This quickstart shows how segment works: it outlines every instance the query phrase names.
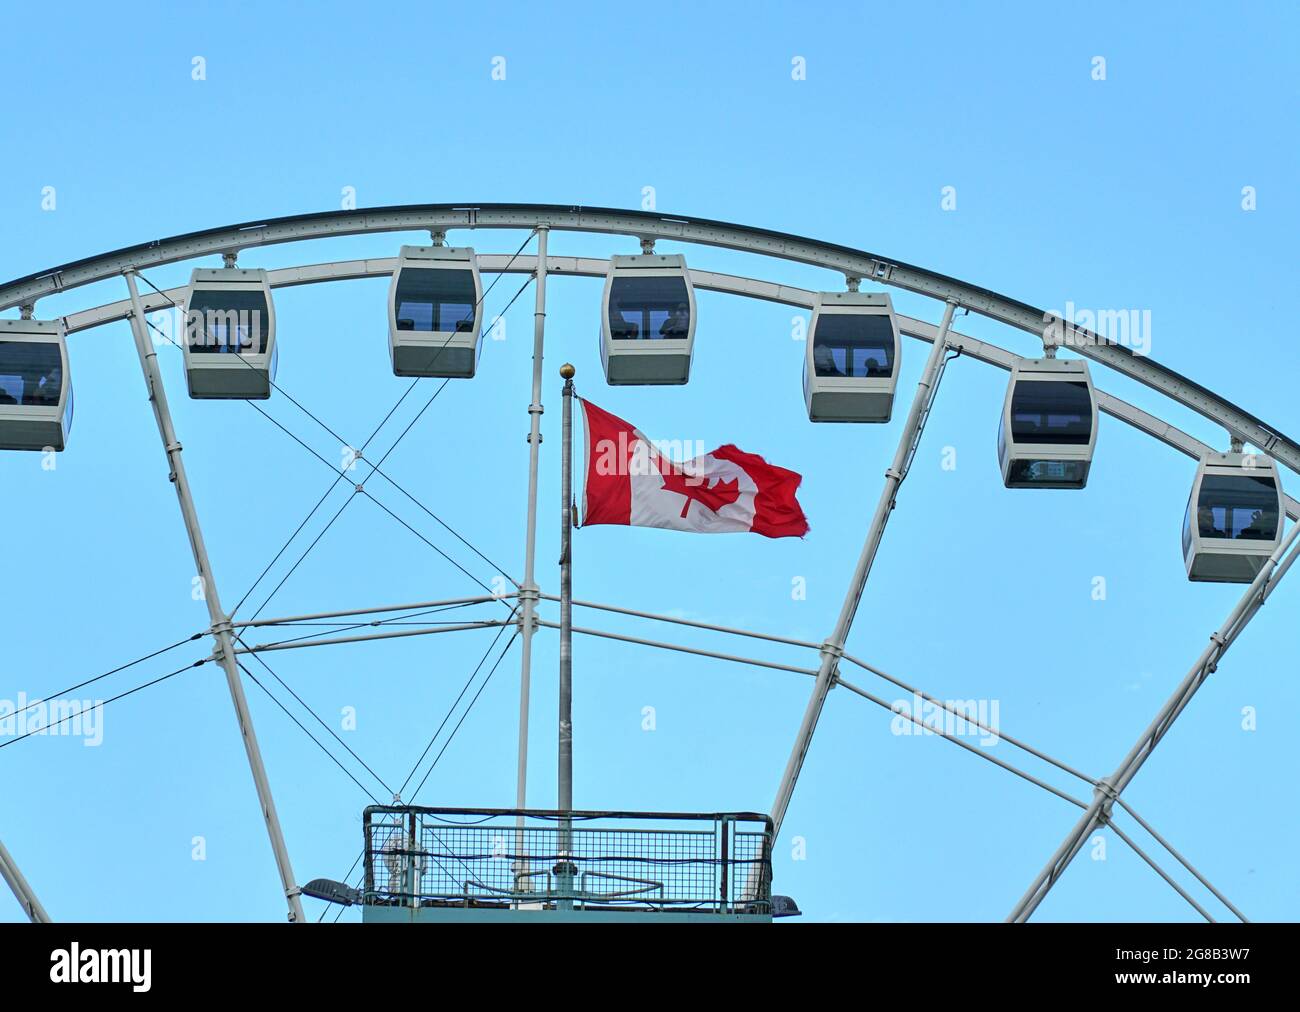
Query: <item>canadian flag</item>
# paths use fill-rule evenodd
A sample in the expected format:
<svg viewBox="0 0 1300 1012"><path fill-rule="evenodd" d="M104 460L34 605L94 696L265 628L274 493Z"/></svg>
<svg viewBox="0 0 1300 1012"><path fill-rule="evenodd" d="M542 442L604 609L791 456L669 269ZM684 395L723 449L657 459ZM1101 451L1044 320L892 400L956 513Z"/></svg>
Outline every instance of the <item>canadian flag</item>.
<svg viewBox="0 0 1300 1012"><path fill-rule="evenodd" d="M743 452L730 443L679 465L665 458L645 436L631 424L579 397L584 414L586 474L582 526L606 524L644 526L704 533L754 532L771 538L804 536L810 527L796 497L802 475L767 463L761 456Z"/></svg>

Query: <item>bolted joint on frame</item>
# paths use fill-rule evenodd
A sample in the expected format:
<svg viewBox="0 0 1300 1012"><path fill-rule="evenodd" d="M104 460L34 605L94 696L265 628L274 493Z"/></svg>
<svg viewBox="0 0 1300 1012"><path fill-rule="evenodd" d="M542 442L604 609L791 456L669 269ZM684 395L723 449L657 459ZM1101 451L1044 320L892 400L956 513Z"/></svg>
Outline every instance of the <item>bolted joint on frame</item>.
<svg viewBox="0 0 1300 1012"><path fill-rule="evenodd" d="M879 282L888 282L893 274L894 265L886 261L874 259L870 261L871 275L872 279Z"/></svg>
<svg viewBox="0 0 1300 1012"><path fill-rule="evenodd" d="M829 640L825 640L818 650L823 662L828 668L830 672L830 677L828 691L834 689L839 683L839 664L845 655L845 647Z"/></svg>
<svg viewBox="0 0 1300 1012"><path fill-rule="evenodd" d="M1229 644L1227 639L1221 632L1217 631L1211 633L1209 638L1215 647L1213 655L1208 658L1205 668L1206 672L1211 674L1216 672L1218 661L1226 651Z"/></svg>
<svg viewBox="0 0 1300 1012"><path fill-rule="evenodd" d="M1114 804L1119 799L1119 794L1110 778L1103 778L1098 781L1094 791L1094 798L1101 797L1105 798L1098 810L1097 817L1098 824L1105 826L1110 824Z"/></svg>
<svg viewBox="0 0 1300 1012"><path fill-rule="evenodd" d="M513 624L517 625L521 632L535 632L540 626L540 617L536 609L541 599L540 588L535 584L521 584L517 593L518 605L518 616Z"/></svg>
<svg viewBox="0 0 1300 1012"><path fill-rule="evenodd" d="M820 646L819 651L822 656L832 658L837 664L845 655L844 647L830 640L826 640Z"/></svg>
<svg viewBox="0 0 1300 1012"><path fill-rule="evenodd" d="M228 659L234 661L234 651L233 646L236 634L231 620L228 616L213 623L208 632L213 638L215 646L210 659L219 663L223 663ZM227 644L231 644L231 649L227 651Z"/></svg>

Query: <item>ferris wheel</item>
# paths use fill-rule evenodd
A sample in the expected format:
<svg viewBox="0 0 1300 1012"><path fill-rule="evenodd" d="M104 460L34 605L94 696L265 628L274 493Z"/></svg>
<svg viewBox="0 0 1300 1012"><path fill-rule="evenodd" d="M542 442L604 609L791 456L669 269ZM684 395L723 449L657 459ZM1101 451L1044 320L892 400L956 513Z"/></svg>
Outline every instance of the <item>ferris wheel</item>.
<svg viewBox="0 0 1300 1012"><path fill-rule="evenodd" d="M998 728L1000 739L1080 782L1070 793L939 730L943 737L1080 809L1078 820L1011 908L1008 920L1028 920L1098 828L1108 826L1207 920L1214 916L1116 823L1132 820L1237 919L1245 915L1124 799L1123 792L1297 558L1300 505L1283 487L1281 468L1300 473L1300 445L1241 407L1110 337L992 291L876 254L760 228L649 212L561 205L406 205L277 218L176 236L61 265L0 285L0 309L19 309L18 319L0 319L0 450L58 453L75 438L69 335L128 320L210 616L211 662L225 673L291 921L305 921L301 895L362 906L368 920L539 916L767 919L796 912L792 901L772 893L771 856L830 692L836 685L889 711L892 704L846 678L854 669L883 679L949 712L954 707L850 654L845 648L883 537L917 453L948 363L960 355L1009 374L996 439L1001 478L1008 490L1084 489L1097 448L1099 416L1104 413L1198 462L1180 526L1185 569L1189 581L1239 584L1242 595L1137 741L1109 775L1086 774ZM364 278L390 278L387 319L392 373L413 379L474 380L485 331L485 276L522 275L535 285L535 315L523 577L475 596L380 607L352 606L306 616L246 619L221 604L158 360L150 315L177 310L185 324L179 338L189 398L258 401L278 396L276 289ZM838 616L826 616L828 635L819 642L653 613L544 593L535 575L547 280L556 277L603 278L599 355L609 385L677 385L689 383L695 342L709 338L695 295L704 290L810 311L801 379L809 423L900 424L901 431ZM362 882L300 881L295 874L244 690L248 661L273 650L493 627L521 642L519 750L516 808L449 810L380 803L367 810ZM550 811L527 806L527 750L533 637L551 626L567 637L576 632L812 676L812 690L769 812L693 813L578 812L564 792L564 699L561 711L561 805ZM571 626L573 605L808 650L809 664L796 666ZM393 257L254 269L238 265L242 250L355 234L428 232L428 244L399 246ZM384 629L251 646L247 633L308 620L359 618L358 628L443 609L485 604L506 607L505 616L417 630ZM815 292L775 280L692 269L685 255L655 250L658 241L744 252L822 269L837 282ZM1223 429L1222 446L1209 446L1164 419L1105 391L1093 367L1136 381ZM633 237L642 252L605 258L549 255L548 239L556 231ZM954 328L959 310L1041 338L1043 354L1028 358ZM122 280L125 298L49 319L39 312L39 300L112 278ZM0 872L32 921L50 919L15 858L0 844ZM513 253L448 244L448 233L474 237L480 230L526 230L529 238ZM156 289L143 272L158 266L220 256L224 266L196 266L186 286ZM908 340L928 348L917 388L909 399L898 383ZM894 309L891 288L934 300L937 320L908 317ZM561 623L545 622L538 610L543 601L561 604ZM567 532L573 496L566 484L563 515ZM969 712L952 715L984 728Z"/></svg>

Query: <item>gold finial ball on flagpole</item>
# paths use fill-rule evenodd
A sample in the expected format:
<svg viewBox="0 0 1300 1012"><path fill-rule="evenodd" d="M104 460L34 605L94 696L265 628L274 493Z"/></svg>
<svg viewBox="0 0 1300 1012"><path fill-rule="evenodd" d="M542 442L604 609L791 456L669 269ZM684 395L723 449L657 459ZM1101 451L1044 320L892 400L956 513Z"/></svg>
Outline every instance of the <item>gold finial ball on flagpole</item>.
<svg viewBox="0 0 1300 1012"><path fill-rule="evenodd" d="M571 363L566 363L561 366L559 372L561 377L566 380L569 380L573 378L576 372L575 368Z"/></svg>

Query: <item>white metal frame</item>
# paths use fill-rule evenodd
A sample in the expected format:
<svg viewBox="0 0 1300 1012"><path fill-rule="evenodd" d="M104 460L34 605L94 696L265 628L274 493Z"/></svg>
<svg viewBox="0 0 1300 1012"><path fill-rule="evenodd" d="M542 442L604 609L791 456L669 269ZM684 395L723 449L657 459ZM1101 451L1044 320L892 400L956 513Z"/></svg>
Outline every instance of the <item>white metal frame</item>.
<svg viewBox="0 0 1300 1012"><path fill-rule="evenodd" d="M895 507L897 493L908 473L946 365L948 349L947 341L956 306L955 301L949 301L925 365L891 465L885 473L885 481L836 625L821 649L821 660L815 683L773 804L771 815L775 826L774 836L779 834L826 698L838 677L838 666L888 521Z"/></svg>
<svg viewBox="0 0 1300 1012"><path fill-rule="evenodd" d="M637 212L544 205L426 205L361 212L339 212L254 223L163 240L51 269L0 286L0 308L21 305L29 316L34 299L120 274L126 279L131 299L67 315L61 322L69 334L128 317L200 572L207 584L216 654L226 673L293 921L302 919L297 890L239 679L235 654L518 624L522 630L555 625L536 616L536 604L549 598L527 579L516 595L532 619L467 623L440 629L377 633L234 648L234 627L287 624L289 619L233 624L218 601L153 351L144 334L144 314L174 302L181 289L141 298L134 285L137 270L144 267L262 245L360 233L463 228L529 228L539 233L539 257L486 255L477 259L481 270L539 275L531 434L538 436L545 275L609 276L610 260L547 256L544 237L552 229L633 235L649 248L659 238L731 248L811 264L945 300L942 324L898 316L900 332L933 344L835 631L821 645L579 601L575 604L818 650L821 664L813 669L588 629L572 631L813 676L813 693L772 810L778 831L829 688L845 683L838 671L842 660L895 683L903 684L845 653L844 646L886 524L917 448L946 364L958 354L1012 370L1021 356L950 329L957 308L978 312L1044 338L1051 316L1006 297L926 270L850 249L750 227ZM1093 804L1084 803L991 756L987 758L1085 810L1085 814L1011 916L1028 918L1096 825L1111 824L1113 806L1120 806L1155 836L1119 794L1300 553L1294 524L1154 723L1112 778L1093 779L1017 741L1018 746L1085 780L1095 790ZM1224 426L1233 442L1246 441L1295 470L1300 466L1300 447L1258 418L1149 359L1076 328L1071 348L1142 382ZM1094 388L1095 407L1198 460L1216 451L1159 418ZM694 270L688 272L695 326L694 286L813 309L816 294L776 283ZM311 265L266 272L272 287L393 274L399 261L390 258ZM5 852L5 877L35 919L29 888ZM1226 905L1238 912L1161 837L1155 838ZM521 673L521 743L526 737L527 667ZM536 503L534 478L530 485L528 554L531 559ZM1203 914L1205 910L1140 850L1143 857ZM331 613L351 615L419 607L404 605ZM1284 511L1295 520L1300 504L1283 495ZM536 475L538 440L534 438L529 470ZM879 703L866 691L850 686L855 694ZM522 808L525 789L521 772L518 797ZM602 298L602 333L609 314ZM481 296L475 324L481 327Z"/></svg>
<svg viewBox="0 0 1300 1012"><path fill-rule="evenodd" d="M30 920L35 923L47 923L50 919L48 914L15 862L4 844L0 841L0 875L12 891Z"/></svg>
<svg viewBox="0 0 1300 1012"><path fill-rule="evenodd" d="M722 247L823 267L842 274L900 288L940 300L955 298L964 308L1041 337L1045 330L1059 331L1061 320L1054 314L984 288L885 256L803 237L732 223L648 212L569 205L505 204L414 205L327 212L248 222L145 243L36 272L0 286L0 309L32 304L41 297L119 275L123 271L282 243L360 234L414 231L445 232L450 229L549 229L626 235ZM1204 387L1145 356L1083 328L1072 325L1070 346L1078 353L1145 384L1219 423L1235 437L1255 446L1295 471L1300 472L1300 445L1270 425ZM765 298L761 291L778 291L784 286L756 281L754 295Z"/></svg>
<svg viewBox="0 0 1300 1012"><path fill-rule="evenodd" d="M1099 410L1195 460L1217 450L1172 424L1094 386ZM796 287L751 278L691 269L692 284L698 290L719 292L811 310L816 293ZM393 257L312 264L269 271L273 288L391 276L396 262ZM954 331L949 334L949 345L966 357L1009 371L1023 357L1003 347ZM124 300L72 313L63 318L69 335L129 318L130 306ZM546 269L553 276L605 278L609 261L597 258L547 256ZM537 269L536 257L526 255L478 254L482 273L533 274ZM899 314L900 333L928 343L935 339L936 324ZM183 300L184 287L141 297L149 313ZM1300 519L1300 502L1286 494L1283 500L1289 519Z"/></svg>
<svg viewBox="0 0 1300 1012"><path fill-rule="evenodd" d="M295 879L237 664L230 618L222 606L183 460L182 449L170 412L165 386L157 361L156 348L146 332L145 314L136 285L137 271L127 269L123 274L132 308L131 327L146 389L169 468L169 480L175 488L211 623L210 632L214 641L214 656L224 671L248 761L280 876L290 922L300 923L304 920L299 887Z"/></svg>

